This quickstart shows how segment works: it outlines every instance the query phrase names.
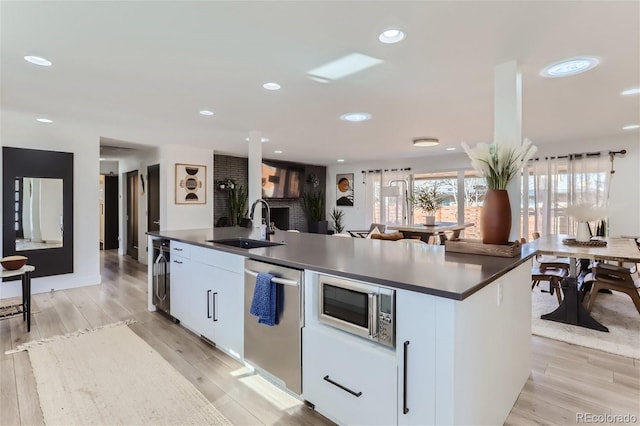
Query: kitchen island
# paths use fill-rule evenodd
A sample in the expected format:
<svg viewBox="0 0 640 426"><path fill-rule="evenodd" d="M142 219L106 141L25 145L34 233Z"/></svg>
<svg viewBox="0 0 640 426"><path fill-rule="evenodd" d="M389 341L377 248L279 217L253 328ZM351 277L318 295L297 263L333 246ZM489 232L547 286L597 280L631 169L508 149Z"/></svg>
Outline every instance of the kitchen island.
<svg viewBox="0 0 640 426"><path fill-rule="evenodd" d="M200 255L223 256L218 269L235 269L235 274L226 276L225 283L236 282L241 288L244 258L304 270L303 384L301 396L327 417L339 423L456 424L503 423L529 375L531 364L530 337L531 299L529 285L531 251L525 245L522 255L514 259L443 252L445 247L376 240L352 239L313 234L278 232L270 239L283 245L250 249L239 248L208 241L242 237L256 238L256 230L235 227L193 230L149 232L149 239L164 238L193 249ZM394 289L396 295L395 318L395 347L389 348L318 323L318 283L321 276L331 276ZM332 384L336 376L343 387L360 390L351 394ZM338 370L331 370L335 365L330 354L334 354L343 364ZM241 359L243 355L240 347L229 352ZM188 291L172 287L172 292ZM242 311L242 304L231 304Z"/></svg>

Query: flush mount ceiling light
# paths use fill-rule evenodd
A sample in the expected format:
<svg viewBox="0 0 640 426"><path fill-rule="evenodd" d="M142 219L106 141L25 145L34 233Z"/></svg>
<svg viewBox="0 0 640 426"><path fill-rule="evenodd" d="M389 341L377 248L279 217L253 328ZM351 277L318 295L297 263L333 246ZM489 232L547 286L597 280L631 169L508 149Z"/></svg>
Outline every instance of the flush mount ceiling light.
<svg viewBox="0 0 640 426"><path fill-rule="evenodd" d="M281 154L284 152L281 150L274 150L274 152L273 150L274 154Z"/></svg>
<svg viewBox="0 0 640 426"><path fill-rule="evenodd" d="M371 114L366 113L362 112L355 112L351 113L347 113L340 116L340 119L344 121L354 122L358 122L367 121L371 119Z"/></svg>
<svg viewBox="0 0 640 426"><path fill-rule="evenodd" d="M632 88L621 92L621 95L627 96L640 94L640 88Z"/></svg>
<svg viewBox="0 0 640 426"><path fill-rule="evenodd" d="M47 66L47 67L52 65L52 62L44 58L36 56L32 56L28 55L29 56L24 56L24 59L29 62L36 65L43 66Z"/></svg>
<svg viewBox="0 0 640 426"><path fill-rule="evenodd" d="M269 82L264 84L263 83L263 88L273 91L278 90L282 87L277 83L273 82Z"/></svg>
<svg viewBox="0 0 640 426"><path fill-rule="evenodd" d="M581 73L589 70L597 66L600 62L597 58L591 57L577 57L560 61L547 66L541 72L542 77L555 78L569 76Z"/></svg>
<svg viewBox="0 0 640 426"><path fill-rule="evenodd" d="M206 116L213 116L214 114L215 113L209 110L202 110L198 112L201 113L199 114Z"/></svg>
<svg viewBox="0 0 640 426"><path fill-rule="evenodd" d="M307 72L308 75L326 80L336 80L361 71L379 64L383 62L382 60L358 53L353 53L315 68Z"/></svg>
<svg viewBox="0 0 640 426"><path fill-rule="evenodd" d="M54 122L50 119L46 118L38 118L35 120L41 123L45 123L49 124Z"/></svg>
<svg viewBox="0 0 640 426"><path fill-rule="evenodd" d="M453 151L457 149L458 148L452 147L445 149L448 151Z"/></svg>
<svg viewBox="0 0 640 426"><path fill-rule="evenodd" d="M434 146L439 145L439 141L437 138L429 137L419 137L421 138L417 138L413 139L413 145L417 147L430 147Z"/></svg>
<svg viewBox="0 0 640 426"><path fill-rule="evenodd" d="M379 39L382 43L389 44L397 43L405 38L405 34L401 30L397 29L390 29L385 31L384 31L379 35Z"/></svg>
<svg viewBox="0 0 640 426"><path fill-rule="evenodd" d="M261 141L262 143L269 142L270 140L270 139L265 137L261 137ZM249 139L249 137L245 138L245 139L248 143Z"/></svg>
<svg viewBox="0 0 640 426"><path fill-rule="evenodd" d="M346 161L343 159L337 159L337 162L341 163Z"/></svg>
<svg viewBox="0 0 640 426"><path fill-rule="evenodd" d="M631 130L640 128L640 125L636 124L632 125L628 125L623 127L623 130Z"/></svg>

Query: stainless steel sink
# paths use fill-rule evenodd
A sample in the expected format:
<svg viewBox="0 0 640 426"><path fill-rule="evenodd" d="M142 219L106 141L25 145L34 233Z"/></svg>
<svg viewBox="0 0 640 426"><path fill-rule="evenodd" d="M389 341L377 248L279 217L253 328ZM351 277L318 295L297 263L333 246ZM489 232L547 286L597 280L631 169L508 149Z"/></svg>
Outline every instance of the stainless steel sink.
<svg viewBox="0 0 640 426"><path fill-rule="evenodd" d="M247 249L276 246L284 244L282 243L250 239L248 238L243 238L235 238L215 240L206 240L209 242Z"/></svg>

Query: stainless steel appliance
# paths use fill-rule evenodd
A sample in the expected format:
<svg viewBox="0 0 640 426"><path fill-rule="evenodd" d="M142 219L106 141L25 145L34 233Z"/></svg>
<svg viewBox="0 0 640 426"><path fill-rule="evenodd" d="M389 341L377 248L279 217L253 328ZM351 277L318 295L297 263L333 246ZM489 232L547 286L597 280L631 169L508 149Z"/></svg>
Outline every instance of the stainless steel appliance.
<svg viewBox="0 0 640 426"><path fill-rule="evenodd" d="M153 240L153 256L154 260L153 269L153 304L160 310L170 314L170 248L169 250L170 241L162 239Z"/></svg>
<svg viewBox="0 0 640 426"><path fill-rule="evenodd" d="M302 330L304 326L303 279L303 271L248 259L245 261L244 336L244 349L245 361L254 366L259 371L282 382L285 387L297 394L302 394L302 380L301 376L302 360L301 344L302 340ZM273 282L276 286L278 316L275 326L270 326L258 323L258 318L249 313L254 292L257 275L260 271L274 275Z"/></svg>
<svg viewBox="0 0 640 426"><path fill-rule="evenodd" d="M374 341L386 346L395 347L395 290L383 287L324 275L320 275L318 282L319 293L318 300L318 320L323 323Z"/></svg>

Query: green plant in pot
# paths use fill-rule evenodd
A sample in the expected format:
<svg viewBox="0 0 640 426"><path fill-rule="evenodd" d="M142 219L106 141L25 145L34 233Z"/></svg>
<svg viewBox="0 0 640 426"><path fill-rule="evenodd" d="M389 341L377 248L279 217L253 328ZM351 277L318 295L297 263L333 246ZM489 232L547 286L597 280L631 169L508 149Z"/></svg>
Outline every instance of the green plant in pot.
<svg viewBox="0 0 640 426"><path fill-rule="evenodd" d="M340 210L341 209L333 208L331 214L331 218L333 222L335 231L337 233L341 233L344 229L343 219L344 217L344 211Z"/></svg>
<svg viewBox="0 0 640 426"><path fill-rule="evenodd" d="M317 233L326 234L328 229L328 222L325 218L325 207L326 203L325 198L325 194L323 190L317 189L319 190L312 190L304 194L302 198L302 206L308 221L308 230L312 233Z"/></svg>
<svg viewBox="0 0 640 426"><path fill-rule="evenodd" d="M247 204L248 200L248 188L242 185L237 185L228 191L228 206L231 224L235 225L239 224L241 219L247 216L248 212Z"/></svg>
<svg viewBox="0 0 640 426"><path fill-rule="evenodd" d="M408 197L413 206L423 210L426 214L426 225L435 225L435 215L438 209L441 207L444 200L442 196L437 193L437 189L434 187L430 188L423 186L418 189L413 195Z"/></svg>

